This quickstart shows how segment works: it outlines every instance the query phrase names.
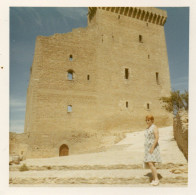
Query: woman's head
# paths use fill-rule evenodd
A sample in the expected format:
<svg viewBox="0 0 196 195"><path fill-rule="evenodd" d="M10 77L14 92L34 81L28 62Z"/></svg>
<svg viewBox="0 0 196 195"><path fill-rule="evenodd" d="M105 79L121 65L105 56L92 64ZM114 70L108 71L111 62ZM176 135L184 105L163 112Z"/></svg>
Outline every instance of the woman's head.
<svg viewBox="0 0 196 195"><path fill-rule="evenodd" d="M153 123L154 122L154 118L153 115L147 115L146 117L146 121L151 121Z"/></svg>

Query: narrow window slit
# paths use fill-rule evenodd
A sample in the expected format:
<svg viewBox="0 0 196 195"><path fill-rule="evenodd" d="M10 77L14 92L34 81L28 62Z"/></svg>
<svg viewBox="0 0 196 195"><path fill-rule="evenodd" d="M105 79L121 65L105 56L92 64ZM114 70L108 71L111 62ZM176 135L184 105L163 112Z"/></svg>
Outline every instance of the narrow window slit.
<svg viewBox="0 0 196 195"><path fill-rule="evenodd" d="M160 73L156 72L156 82L159 86L159 74Z"/></svg>
<svg viewBox="0 0 196 195"><path fill-rule="evenodd" d="M129 69L127 68L125 68L125 79L128 79L129 77Z"/></svg>
<svg viewBox="0 0 196 195"><path fill-rule="evenodd" d="M142 35L139 35L139 42L142 43L143 43L143 39Z"/></svg>
<svg viewBox="0 0 196 195"><path fill-rule="evenodd" d="M126 101L126 108L128 108L128 101Z"/></svg>

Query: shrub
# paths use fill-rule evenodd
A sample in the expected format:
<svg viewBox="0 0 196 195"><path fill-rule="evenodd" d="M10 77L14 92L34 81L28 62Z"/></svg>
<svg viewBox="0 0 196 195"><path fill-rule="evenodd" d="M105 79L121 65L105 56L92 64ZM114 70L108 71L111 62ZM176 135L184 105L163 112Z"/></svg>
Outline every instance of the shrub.
<svg viewBox="0 0 196 195"><path fill-rule="evenodd" d="M51 170L51 166L47 166L47 169L50 170Z"/></svg>
<svg viewBox="0 0 196 195"><path fill-rule="evenodd" d="M28 171L29 170L27 166L25 165L27 164L23 164L20 168L19 170L22 171Z"/></svg>
<svg viewBox="0 0 196 195"><path fill-rule="evenodd" d="M180 91L178 90L176 91L171 91L170 96L168 97L161 97L160 100L161 101L164 103L163 107L169 112L173 112L174 116L175 115L177 114L179 110L183 109L187 111L188 111L188 91L183 92L185 93L180 93Z"/></svg>

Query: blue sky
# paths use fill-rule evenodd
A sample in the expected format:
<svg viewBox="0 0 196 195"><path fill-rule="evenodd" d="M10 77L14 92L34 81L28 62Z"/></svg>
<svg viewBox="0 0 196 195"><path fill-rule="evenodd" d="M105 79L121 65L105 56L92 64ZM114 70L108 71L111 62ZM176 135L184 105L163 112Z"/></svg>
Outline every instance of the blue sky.
<svg viewBox="0 0 196 195"><path fill-rule="evenodd" d="M48 8L30 7L11 7L10 10L10 131L19 133L23 132L24 128L26 98L26 94L29 81L30 68L32 64L34 52L35 41L37 36L40 35L48 36L57 33L64 33L72 31L72 29L80 27L87 27L87 8L56 8L52 7ZM182 7L180 8L174 7L162 8L167 11L168 17L167 21L165 25L165 30L169 62L171 83L172 89L181 91L188 90L188 75L189 67L188 69L189 59L188 60L189 52L189 8Z"/></svg>

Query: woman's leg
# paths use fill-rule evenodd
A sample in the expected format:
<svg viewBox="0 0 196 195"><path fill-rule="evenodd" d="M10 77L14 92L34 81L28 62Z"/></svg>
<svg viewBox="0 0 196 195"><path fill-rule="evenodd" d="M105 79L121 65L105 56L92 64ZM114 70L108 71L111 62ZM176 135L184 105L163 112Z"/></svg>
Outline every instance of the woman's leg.
<svg viewBox="0 0 196 195"><path fill-rule="evenodd" d="M154 180L158 180L158 177L156 168L154 163L152 162L148 162L148 164L152 172L153 181Z"/></svg>

